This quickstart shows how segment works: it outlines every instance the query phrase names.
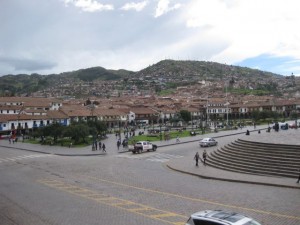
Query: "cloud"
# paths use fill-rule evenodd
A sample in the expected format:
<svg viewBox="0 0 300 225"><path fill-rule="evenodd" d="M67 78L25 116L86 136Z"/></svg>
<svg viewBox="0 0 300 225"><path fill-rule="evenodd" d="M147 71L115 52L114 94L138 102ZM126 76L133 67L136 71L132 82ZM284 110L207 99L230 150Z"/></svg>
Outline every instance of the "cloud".
<svg viewBox="0 0 300 225"><path fill-rule="evenodd" d="M110 4L102 4L100 3L96 0L64 0L65 4L67 5L71 4L75 6L76 7L80 8L84 11L89 12L101 11L112 10L114 9L114 6Z"/></svg>
<svg viewBox="0 0 300 225"><path fill-rule="evenodd" d="M141 2L135 3L133 2L127 3L122 7L121 8L121 9L126 11L129 10L133 10L140 11L142 10L147 6L148 2L149 1L143 1Z"/></svg>
<svg viewBox="0 0 300 225"><path fill-rule="evenodd" d="M8 69L13 71L17 71L18 73L23 72L25 73L35 71L51 70L52 69L56 66L56 63L37 59L17 58L10 57L6 57L0 56L0 68L1 70Z"/></svg>
<svg viewBox="0 0 300 225"><path fill-rule="evenodd" d="M289 56L293 58L300 58L300 34L299 29L295 29L300 21L300 14L296 11L299 4L297 0L280 0L276 1L268 0L254 0L248 1L244 0L240 1L235 0L231 1L213 0L208 1L204 0L192 0L187 5L183 11L187 27L202 33L208 33L216 37L221 41L225 41L229 44L225 49L212 57L211 60L223 63L233 64L239 62L248 58L252 58L264 54L269 54L275 57L280 57Z"/></svg>
<svg viewBox="0 0 300 225"><path fill-rule="evenodd" d="M169 0L159 0L156 10L155 15L154 17L156 18L161 16L173 10L179 9L181 6L182 5L178 3L172 6L169 6L169 5L171 1Z"/></svg>

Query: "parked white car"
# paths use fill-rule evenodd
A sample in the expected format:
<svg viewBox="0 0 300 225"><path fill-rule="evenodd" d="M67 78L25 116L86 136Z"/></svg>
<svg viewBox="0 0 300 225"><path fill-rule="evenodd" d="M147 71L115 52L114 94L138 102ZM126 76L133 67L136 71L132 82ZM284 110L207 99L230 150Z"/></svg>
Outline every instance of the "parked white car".
<svg viewBox="0 0 300 225"><path fill-rule="evenodd" d="M186 225L261 225L261 224L250 217L238 213L219 210L204 210L206 211L202 211L192 214L191 216L187 222Z"/></svg>
<svg viewBox="0 0 300 225"><path fill-rule="evenodd" d="M205 147L216 146L218 143L215 139L211 138L206 138L202 139L199 143L200 147Z"/></svg>

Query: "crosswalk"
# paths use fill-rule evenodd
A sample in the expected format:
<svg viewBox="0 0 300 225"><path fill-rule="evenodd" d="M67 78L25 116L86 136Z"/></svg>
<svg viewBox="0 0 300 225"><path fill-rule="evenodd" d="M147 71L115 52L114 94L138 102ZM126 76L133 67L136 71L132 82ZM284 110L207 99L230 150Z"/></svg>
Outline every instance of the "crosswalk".
<svg viewBox="0 0 300 225"><path fill-rule="evenodd" d="M129 154L131 155L126 154L122 154L115 156L121 158L136 159L145 160L155 162L166 162L172 159L180 158L184 156L178 155L176 155L164 153L145 153L143 154Z"/></svg>
<svg viewBox="0 0 300 225"><path fill-rule="evenodd" d="M13 157L4 158L0 158L0 163L4 162L8 162L17 161L29 159L38 158L45 157L54 156L50 154L33 154L31 155L25 155Z"/></svg>

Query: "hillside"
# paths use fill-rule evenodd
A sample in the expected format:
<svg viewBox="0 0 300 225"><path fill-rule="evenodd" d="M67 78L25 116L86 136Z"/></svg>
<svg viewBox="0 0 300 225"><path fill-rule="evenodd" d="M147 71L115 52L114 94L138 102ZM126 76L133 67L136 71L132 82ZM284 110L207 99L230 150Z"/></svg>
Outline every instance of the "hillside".
<svg viewBox="0 0 300 225"><path fill-rule="evenodd" d="M142 86L144 89L145 83L141 81L144 80L154 83L160 81L166 85L172 84L173 87L187 85L204 80L213 82L220 81L228 81L232 82L239 81L243 87L243 82L252 87L268 85L275 82L277 88L277 84L282 82L286 77L268 72L248 68L229 65L212 62L198 61L186 61L164 60L137 72L122 70L108 70L102 67L95 67L57 74L43 75L36 74L28 75L24 74L16 75L8 75L0 77L0 95L22 95L26 94L30 95L31 93L48 89L53 89L63 84L67 84L71 86L77 85L80 83L86 83L106 81L125 81L132 80L132 85ZM165 87L156 88L157 90L161 90ZM128 90L131 87L127 86Z"/></svg>
<svg viewBox="0 0 300 225"><path fill-rule="evenodd" d="M13 75L7 75L0 77L0 95L2 96L8 93L13 93L17 95L22 94L30 93L34 92L55 86L59 83L78 82L90 82L98 80L108 81L113 80L120 80L126 77L130 76L134 74L134 72L125 70L107 70L102 67L94 67L86 69L82 69L70 72L66 72L58 74L43 75L37 74L33 74L29 75L25 74Z"/></svg>
<svg viewBox="0 0 300 225"><path fill-rule="evenodd" d="M233 66L214 62L196 61L183 61L167 60L163 60L136 73L137 76L151 76L157 74L161 75L184 76L196 76L202 79L206 80L225 79L233 77L241 78L242 77L250 77L254 79L257 78L268 78L272 77L283 78L283 76L276 74L268 72L261 71L256 69L252 69L245 67Z"/></svg>

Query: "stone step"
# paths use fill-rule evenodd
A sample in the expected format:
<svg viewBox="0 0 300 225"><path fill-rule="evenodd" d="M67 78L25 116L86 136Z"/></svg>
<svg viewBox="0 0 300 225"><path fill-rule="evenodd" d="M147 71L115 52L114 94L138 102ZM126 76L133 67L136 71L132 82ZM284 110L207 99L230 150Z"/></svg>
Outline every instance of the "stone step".
<svg viewBox="0 0 300 225"><path fill-rule="evenodd" d="M251 160L252 159L244 160L239 159L241 158L235 157L237 158L231 157L232 158L224 156L222 154L218 154L218 151L216 151L211 154L211 158L218 159L219 161L223 161L229 164L241 165L243 167L248 166L252 167L256 167L257 169L268 170L278 170L276 169L292 172L297 171L300 165L300 164L291 164L273 163L274 164L270 163L261 161Z"/></svg>
<svg viewBox="0 0 300 225"><path fill-rule="evenodd" d="M217 168L232 171L246 173L251 174L264 175L280 177L284 177L297 178L298 174L298 171L287 171L278 169L270 170L265 170L265 168L259 168L255 166L251 166L242 164L234 163L236 164L226 162L222 160L218 160L217 158L212 158L212 156L209 156L207 160L207 165Z"/></svg>
<svg viewBox="0 0 300 225"><path fill-rule="evenodd" d="M265 173L260 170L247 170L240 167L230 166L229 166L225 164L220 163L220 164L211 163L210 161L207 161L207 165L218 169L230 171L240 173L250 174L254 175L265 176L279 177L294 178L298 178L298 175L296 174L274 173L268 173L270 172Z"/></svg>
<svg viewBox="0 0 300 225"><path fill-rule="evenodd" d="M270 152L270 150L274 153L288 153L295 154L300 156L300 151L296 150L298 149L288 148L278 148L276 149L272 147L260 147L256 146L246 145L240 143L234 142L228 145L231 146L240 149L238 148L245 149L250 149L254 152Z"/></svg>
<svg viewBox="0 0 300 225"><path fill-rule="evenodd" d="M289 165L293 165L294 164L300 167L300 158L286 158L278 157L270 155L267 155L263 157L257 155L252 153L252 154L241 152L237 154L235 151L231 151L230 149L227 149L221 148L217 150L216 153L224 155L224 157L229 158L237 158L241 160L242 161L254 160L259 162L271 164L285 165L285 164Z"/></svg>
<svg viewBox="0 0 300 225"><path fill-rule="evenodd" d="M280 149L295 149L296 151L300 151L300 145L292 145L276 143L271 143L257 142L240 139L238 139L234 142L237 143L242 144L246 146L247 145L253 147L255 146L260 147L260 146L275 149L273 150Z"/></svg>
<svg viewBox="0 0 300 225"><path fill-rule="evenodd" d="M235 148L230 145L227 145L223 147L224 150L229 151L238 155L254 155L258 157L277 158L283 158L287 160L290 159L299 159L300 161L300 156L295 155L291 153L284 153L278 154L280 153L273 153L270 149L269 151L257 152L252 151L252 149Z"/></svg>
<svg viewBox="0 0 300 225"><path fill-rule="evenodd" d="M294 145L277 144L267 143L262 143L242 140L241 138L236 141L224 146L209 154L207 164L217 168L221 168L225 170L261 175L270 176L292 177L295 178L298 176L300 165L300 146Z"/></svg>

